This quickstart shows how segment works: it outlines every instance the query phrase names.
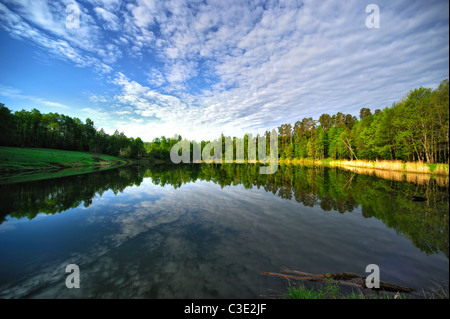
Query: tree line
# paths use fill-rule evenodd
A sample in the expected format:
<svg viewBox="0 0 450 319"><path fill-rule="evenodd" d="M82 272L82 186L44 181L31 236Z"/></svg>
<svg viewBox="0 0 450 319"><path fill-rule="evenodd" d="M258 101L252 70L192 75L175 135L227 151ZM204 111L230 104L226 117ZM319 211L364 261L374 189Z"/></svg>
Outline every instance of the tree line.
<svg viewBox="0 0 450 319"><path fill-rule="evenodd" d="M278 127L279 149L279 156L283 159L303 158L322 159L328 158L342 159L387 160L420 161L430 163L448 163L449 159L449 82L447 78L434 90L422 87L412 90L398 102L382 110L376 109L373 114L370 108L362 108L359 113L359 120L350 114L344 114L340 112L334 115L322 114L316 122L310 117L296 122L293 127L289 124L284 124Z"/></svg>
<svg viewBox="0 0 450 319"><path fill-rule="evenodd" d="M56 113L51 113L43 114L35 108L30 111L23 110L12 113L4 104L0 103L0 146L48 148L78 151L88 151L103 154L132 158L137 158L142 157L145 153L144 143L139 137L135 139L117 131L112 135L107 134L102 128L99 130L94 127L94 123L91 119L87 118L84 124L80 119Z"/></svg>
<svg viewBox="0 0 450 319"><path fill-rule="evenodd" d="M359 113L359 119L353 115L340 112L333 115L323 113L317 121L310 117L299 120L293 124L283 124L277 128L278 154L279 159L312 159L316 160L327 159L389 160L418 161L432 163L448 163L450 157L449 150L449 82L446 78L435 90L421 87L410 91L398 102L389 107L373 110L364 106ZM183 138L177 135L171 138L163 136L154 139L150 142L143 142L141 138L127 138L124 134L117 131L112 135L105 133L103 129L97 130L92 120L88 119L83 123L78 119L56 113L41 114L38 110L12 112L0 103L0 145L9 146L57 148L70 150L89 151L117 156L137 158L145 156L153 159L170 161L170 149ZM222 160L227 156L226 144L233 146L233 159L236 159L238 137L227 137L223 135L214 141L222 144ZM250 143L258 151L258 135L245 134L241 141L244 147L244 161L250 160L248 151ZM192 158L194 146L199 147L202 153L206 145L213 141L190 141L190 153ZM270 154L270 131L265 131L266 154Z"/></svg>
<svg viewBox="0 0 450 319"><path fill-rule="evenodd" d="M325 113L316 120L310 117L299 120L293 124L283 124L277 128L278 148L278 158L283 159L311 159L315 160L328 159L390 160L413 161L432 163L449 163L449 82L446 78L435 90L422 87L412 90L398 102L381 110L377 109L373 112L369 107L362 107L359 113L359 119L353 115L340 112L333 115ZM180 135L170 139L163 136L145 144L151 158L170 160L170 148L182 139ZM202 153L205 146L211 142L222 143L222 161L226 156L226 144L232 145L233 159L236 159L238 138L223 135L214 141L190 141L190 147L191 163L194 145L199 145ZM258 150L259 135L245 134L241 141L244 147L244 161L250 160L248 151L251 140L254 149ZM266 143L266 154L270 154L269 148L271 131L266 131L264 135Z"/></svg>

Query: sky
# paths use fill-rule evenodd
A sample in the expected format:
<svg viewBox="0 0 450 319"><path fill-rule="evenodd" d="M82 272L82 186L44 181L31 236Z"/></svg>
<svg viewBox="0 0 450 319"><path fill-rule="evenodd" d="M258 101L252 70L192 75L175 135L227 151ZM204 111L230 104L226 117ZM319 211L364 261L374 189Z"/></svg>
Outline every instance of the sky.
<svg viewBox="0 0 450 319"><path fill-rule="evenodd" d="M177 134L192 140L213 140L221 135L242 137L246 133L258 134L309 117L317 120L321 114L349 113L358 116L360 108L382 109L401 99L412 89L420 87L435 88L449 76L449 1L427 0L307 0L303 1L215 0L133 0L129 1L115 0L0 0L0 101L13 111L36 108L43 113L56 112L85 120L91 118L96 127L112 135L116 129L127 136L150 141L159 136L171 137Z"/></svg>

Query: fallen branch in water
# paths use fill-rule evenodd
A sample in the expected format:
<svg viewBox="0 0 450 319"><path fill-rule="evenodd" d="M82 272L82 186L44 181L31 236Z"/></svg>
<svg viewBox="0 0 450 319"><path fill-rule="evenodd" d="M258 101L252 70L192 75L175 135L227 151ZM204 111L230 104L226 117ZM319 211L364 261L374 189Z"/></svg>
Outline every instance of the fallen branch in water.
<svg viewBox="0 0 450 319"><path fill-rule="evenodd" d="M394 284L382 282L380 280L380 288L368 288L365 281L366 277L361 275L349 272L338 273L332 274L314 274L293 270L282 268L281 272L290 273L290 274L275 273L269 272L262 272L263 275L275 276L292 279L304 281L321 282L325 282L330 279L335 281L338 284L375 290L382 290L392 292L404 292L408 293L416 291L415 289L401 286Z"/></svg>

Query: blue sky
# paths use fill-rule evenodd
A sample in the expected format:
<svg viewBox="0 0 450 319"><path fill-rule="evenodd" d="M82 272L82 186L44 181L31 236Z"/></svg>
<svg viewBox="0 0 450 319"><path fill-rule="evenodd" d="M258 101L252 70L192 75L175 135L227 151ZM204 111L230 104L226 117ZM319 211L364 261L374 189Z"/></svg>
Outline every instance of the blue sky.
<svg viewBox="0 0 450 319"><path fill-rule="evenodd" d="M178 134L189 139L215 139L222 133L229 136L241 136L246 132L257 134L310 116L316 119L323 113L333 114L341 112L357 115L362 107L383 108L401 99L411 89L421 86L435 88L444 79L449 77L449 1L364 0L350 1L327 0L284 1L232 0L209 1L153 0L92 0L88 1L0 0L0 102L13 110L38 108L43 113L56 112L80 118L83 122L88 117L111 134L117 129L129 136L142 138L145 142L162 135L169 137ZM376 4L380 10L380 28L367 28L368 4ZM69 28L66 20L74 11L65 11L69 4L76 4L80 11L79 28Z"/></svg>

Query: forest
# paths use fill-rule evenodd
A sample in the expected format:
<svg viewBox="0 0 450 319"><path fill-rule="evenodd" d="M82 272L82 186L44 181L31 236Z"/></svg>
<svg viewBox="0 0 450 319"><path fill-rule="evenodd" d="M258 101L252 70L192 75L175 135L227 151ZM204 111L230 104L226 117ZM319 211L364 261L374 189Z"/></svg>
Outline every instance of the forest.
<svg viewBox="0 0 450 319"><path fill-rule="evenodd" d="M416 161L430 163L448 163L449 159L449 82L446 78L435 90L422 87L412 90L398 102L381 110L377 109L373 111L367 107L360 108L359 120L356 116L339 112L333 115L324 113L316 121L311 117L300 119L293 124L282 124L277 128L278 146L278 155L280 159L311 159L315 160L328 159L391 160L398 160L412 162ZM169 138L163 136L148 143L144 143L150 158L169 160L171 147L180 140L181 136ZM257 150L258 138L249 133L242 138L244 146L244 159L248 161L248 149L249 139L254 139ZM236 137L231 138L222 135L216 141L222 141L222 158L225 158L225 139L232 139L234 159L236 158ZM210 141L191 141L191 157L193 152L193 144L201 144L201 151ZM270 136L271 132L266 130L266 153L269 154Z"/></svg>
<svg viewBox="0 0 450 319"><path fill-rule="evenodd" d="M112 135L107 134L103 129L98 130L94 126L94 122L88 118L84 124L80 119L56 113L51 113L43 114L35 108L30 111L23 110L12 113L4 104L0 103L0 146L6 146L40 148L47 148L90 152L132 158L138 158L143 156L145 152L144 142L139 137L135 139L117 131Z"/></svg>
<svg viewBox="0 0 450 319"><path fill-rule="evenodd" d="M363 107L359 112L359 118L353 115L339 112L333 115L324 113L316 121L311 117L301 119L294 123L282 124L277 128L278 144L278 155L280 159L311 159L316 160L329 159L390 160L413 161L432 163L449 163L449 82L447 78L435 89L421 87L412 90L399 101L388 107L372 110L368 107ZM170 149L183 138L177 135L169 138L162 136L146 143L140 138L128 137L116 130L113 135L109 135L102 129L96 129L92 120L88 118L84 123L79 119L55 113L42 114L36 109L11 112L5 105L0 103L0 146L55 148L69 150L86 151L124 157L135 158L147 157L153 159L170 161ZM243 136L245 161L248 159L248 139L255 139L257 149L258 138L249 133ZM194 143L201 144L201 151L210 141L191 141L191 154ZM228 137L222 136L216 140L222 142L222 153L225 158L225 141ZM267 154L270 143L270 131L265 131ZM233 137L233 147L235 156L237 138Z"/></svg>
<svg viewBox="0 0 450 319"><path fill-rule="evenodd" d="M362 108L359 113L359 120L354 116L338 112L336 115L322 114L317 121L311 118L305 118L295 123L293 127L289 124L282 125L278 128L279 146L279 158L346 159L420 161L430 163L448 163L449 159L449 82L447 78L434 90L422 87L411 91L398 102L381 110L377 109L373 112L368 108Z"/></svg>

